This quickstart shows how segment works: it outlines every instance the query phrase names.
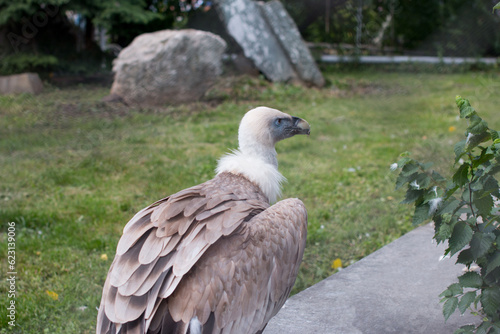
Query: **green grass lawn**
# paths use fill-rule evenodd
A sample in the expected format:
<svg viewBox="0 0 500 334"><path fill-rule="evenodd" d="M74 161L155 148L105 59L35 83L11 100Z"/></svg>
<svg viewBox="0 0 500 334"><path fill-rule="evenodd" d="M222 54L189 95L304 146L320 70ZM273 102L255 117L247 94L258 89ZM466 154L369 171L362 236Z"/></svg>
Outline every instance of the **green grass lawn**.
<svg viewBox="0 0 500 334"><path fill-rule="evenodd" d="M459 120L454 101L457 93L468 99L493 129L500 129L500 115L496 108L500 103L498 74L473 72L456 74L389 73L366 70L346 72L324 72L330 84L322 89L270 84L260 79L240 78L221 82L209 95L210 101L188 105L144 110L104 104L99 100L109 93L109 87L81 86L62 88L49 87L40 95L0 96L0 261L2 277L7 273L7 222L16 222L16 327L12 328L7 324L8 286L4 278L1 282L1 333L93 333L102 287L123 227L135 212L158 199L211 178L218 158L237 146L238 122L247 110L260 105L266 105L305 119L311 124L312 131L309 137L299 136L277 144L281 173L288 178L283 197L300 197L309 211L309 231L306 251L294 292L299 291L334 273L332 262L338 258L347 266L411 230L411 207L398 204L404 193L394 191L395 175L388 170L402 151L411 151L416 159L437 161L436 168L445 175L453 158L453 145L463 134L467 124Z"/></svg>

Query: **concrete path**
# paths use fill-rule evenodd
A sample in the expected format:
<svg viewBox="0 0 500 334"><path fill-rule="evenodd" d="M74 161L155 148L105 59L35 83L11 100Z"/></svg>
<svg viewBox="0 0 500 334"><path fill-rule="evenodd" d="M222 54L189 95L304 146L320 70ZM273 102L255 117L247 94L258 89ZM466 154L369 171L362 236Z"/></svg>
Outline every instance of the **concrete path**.
<svg viewBox="0 0 500 334"><path fill-rule="evenodd" d="M427 225L418 228L370 255L289 299L282 310L269 323L263 334L280 334L309 333L313 334L362 333L384 334L389 333L410 333L443 334L452 333L462 325L480 322L479 318L467 313L461 317L458 311L450 317L445 324L438 295L458 279L462 272L464 265L455 265L456 258L440 260L445 248L443 244L437 246L433 241L433 225Z"/></svg>

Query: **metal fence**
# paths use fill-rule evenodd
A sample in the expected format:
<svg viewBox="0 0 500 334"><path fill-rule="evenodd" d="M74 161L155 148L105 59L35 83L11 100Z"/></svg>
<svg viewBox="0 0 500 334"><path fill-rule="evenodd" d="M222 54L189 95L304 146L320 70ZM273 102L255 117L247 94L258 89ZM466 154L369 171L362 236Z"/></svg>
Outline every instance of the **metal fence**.
<svg viewBox="0 0 500 334"><path fill-rule="evenodd" d="M312 8L298 7L297 1L283 0L287 8L296 21L304 36L312 47L320 48L325 52L338 55L393 55L459 57L495 56L500 54L500 25L499 16L491 10L497 1L491 0L462 1L461 5L451 6L451 1L437 0L419 0L419 6L432 5L427 16L424 12L411 14L410 0L313 0L306 5ZM440 23L431 22L430 15ZM442 2L441 6L435 5Z"/></svg>

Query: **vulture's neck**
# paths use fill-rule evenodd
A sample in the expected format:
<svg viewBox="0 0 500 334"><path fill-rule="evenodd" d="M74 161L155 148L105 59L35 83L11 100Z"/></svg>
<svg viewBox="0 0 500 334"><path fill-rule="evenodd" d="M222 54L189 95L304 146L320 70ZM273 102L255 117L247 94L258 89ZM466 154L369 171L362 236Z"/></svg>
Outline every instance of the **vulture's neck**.
<svg viewBox="0 0 500 334"><path fill-rule="evenodd" d="M216 170L217 174L224 172L228 172L244 176L259 187L271 203L276 201L281 195L281 184L286 180L278 170L277 155L274 146L270 148L259 147L250 145L240 145L240 148L232 153L224 156L218 161L218 165Z"/></svg>

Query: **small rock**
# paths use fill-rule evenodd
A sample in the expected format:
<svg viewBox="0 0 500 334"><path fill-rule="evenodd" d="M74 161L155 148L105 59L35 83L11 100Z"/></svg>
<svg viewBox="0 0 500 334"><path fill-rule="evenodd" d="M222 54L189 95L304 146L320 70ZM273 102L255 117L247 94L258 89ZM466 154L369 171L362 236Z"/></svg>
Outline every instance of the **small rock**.
<svg viewBox="0 0 500 334"><path fill-rule="evenodd" d="M37 73L24 73L20 74L6 76L0 76L0 94L6 95L9 94L17 94L24 93L39 94L43 90L43 86L42 82L39 77Z"/></svg>

